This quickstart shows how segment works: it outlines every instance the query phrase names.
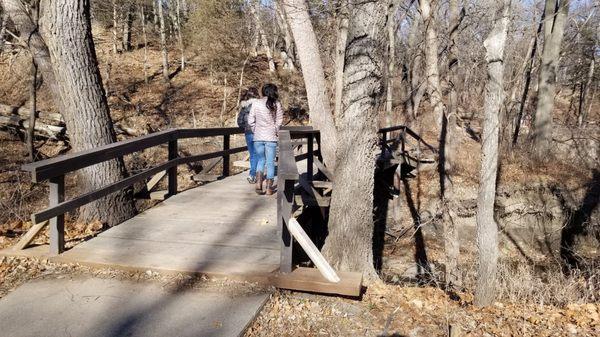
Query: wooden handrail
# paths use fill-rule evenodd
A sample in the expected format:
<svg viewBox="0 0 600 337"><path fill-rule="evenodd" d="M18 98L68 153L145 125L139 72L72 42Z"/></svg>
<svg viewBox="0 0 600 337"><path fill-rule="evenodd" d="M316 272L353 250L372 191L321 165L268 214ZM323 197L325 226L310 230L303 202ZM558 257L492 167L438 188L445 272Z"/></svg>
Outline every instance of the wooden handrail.
<svg viewBox="0 0 600 337"><path fill-rule="evenodd" d="M177 194L177 166L184 164L223 156L223 176L229 176L229 156L247 150L246 146L234 148L230 148L230 135L245 133L241 128L210 128L208 129L171 129L102 146L92 149L61 156L29 164L23 165L22 169L31 173L33 182L39 182L47 180L50 187L49 207L32 215L32 223L39 223L46 220L50 220L51 239L51 253L58 254L64 250L64 214L75 209L113 193L124 189L163 171L167 171L169 180L169 195ZM168 144L169 159L161 164L95 190L86 193L69 200L64 201L64 176L68 173L93 165L162 144ZM184 157L178 157L178 139L208 137L223 136L223 150L203 154Z"/></svg>
<svg viewBox="0 0 600 337"><path fill-rule="evenodd" d="M437 149L426 142L422 137L406 126L402 125L393 126L379 129L378 133L382 135L382 146L390 142L393 142L393 140L387 140L387 133L401 130L405 133L412 137L419 142L423 144L429 149L437 153L438 151Z"/></svg>

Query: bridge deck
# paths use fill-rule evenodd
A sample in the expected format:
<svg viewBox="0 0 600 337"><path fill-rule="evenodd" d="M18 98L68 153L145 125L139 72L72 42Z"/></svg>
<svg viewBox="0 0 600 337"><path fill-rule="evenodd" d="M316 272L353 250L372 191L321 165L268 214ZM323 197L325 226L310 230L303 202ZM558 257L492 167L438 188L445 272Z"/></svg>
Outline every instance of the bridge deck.
<svg viewBox="0 0 600 337"><path fill-rule="evenodd" d="M214 274L213 275L241 276L262 275L270 273L278 269L280 260L280 234L276 222L276 196L257 196L252 185L245 180L247 172L205 185L181 192L125 222L106 231L94 238L78 245L55 258L57 260L100 266L107 266L139 270L151 269L165 271Z"/></svg>

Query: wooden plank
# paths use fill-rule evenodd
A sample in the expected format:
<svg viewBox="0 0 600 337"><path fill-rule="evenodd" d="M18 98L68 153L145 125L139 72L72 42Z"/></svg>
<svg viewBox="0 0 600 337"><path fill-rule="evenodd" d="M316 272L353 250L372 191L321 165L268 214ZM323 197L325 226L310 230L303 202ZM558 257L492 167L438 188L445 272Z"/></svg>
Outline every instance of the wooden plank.
<svg viewBox="0 0 600 337"><path fill-rule="evenodd" d="M83 194L80 196L67 201L60 202L44 210L32 215L32 223L38 223L73 210L79 207L112 193L123 189L149 177L172 166L177 164L177 159L136 174L112 184L94 191Z"/></svg>
<svg viewBox="0 0 600 337"><path fill-rule="evenodd" d="M279 135L279 143L278 178L281 180L296 180L299 178L298 169L296 162L294 158L292 144L290 139L290 135L289 131L284 130L280 130Z"/></svg>
<svg viewBox="0 0 600 337"><path fill-rule="evenodd" d="M360 296L362 288L362 274L354 272L337 272L341 280L337 283L328 282L315 268L298 268L288 274L279 274L274 276L270 279L271 284L279 288L302 291L321 293L342 295L356 297Z"/></svg>
<svg viewBox="0 0 600 337"><path fill-rule="evenodd" d="M26 164L21 167L23 170L31 172L33 182L38 182L86 167L131 153L162 144L176 137L176 130L167 130L114 143L87 150L64 155L32 163Z"/></svg>
<svg viewBox="0 0 600 337"><path fill-rule="evenodd" d="M14 250L21 250L27 247L42 230L44 228L49 224L49 221L43 221L43 222L35 224L28 230L26 234L22 236L20 240L13 247Z"/></svg>
<svg viewBox="0 0 600 337"><path fill-rule="evenodd" d="M152 177L148 183L146 184L146 188L148 192L151 192L165 176L167 173L167 171L162 171L152 176Z"/></svg>
<svg viewBox="0 0 600 337"><path fill-rule="evenodd" d="M328 179L333 182L334 180L334 176L332 172L326 167L325 166L319 159L315 159L314 162L314 163L317 167L319 171L323 173L327 178Z"/></svg>
<svg viewBox="0 0 600 337"><path fill-rule="evenodd" d="M169 191L165 190L161 190L159 191L154 191L149 193L149 196L150 200L157 200L162 201L166 199L169 194Z"/></svg>

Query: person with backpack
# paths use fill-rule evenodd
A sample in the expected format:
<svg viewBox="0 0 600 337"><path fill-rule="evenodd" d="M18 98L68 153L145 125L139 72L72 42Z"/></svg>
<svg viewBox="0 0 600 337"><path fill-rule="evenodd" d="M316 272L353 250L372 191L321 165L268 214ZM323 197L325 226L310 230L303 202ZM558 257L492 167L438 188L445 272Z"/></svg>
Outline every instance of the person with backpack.
<svg viewBox="0 0 600 337"><path fill-rule="evenodd" d="M253 102L259 97L259 93L257 87L250 87L242 92L240 103L240 112L238 113L237 122L238 126L244 130L247 147L249 154L249 164L250 162L249 175L247 178L248 182L252 184L256 183L256 176L257 158L254 146L254 134L248 122L248 116Z"/></svg>
<svg viewBox="0 0 600 337"><path fill-rule="evenodd" d="M283 111L281 103L279 101L278 90L276 85L270 83L263 85L262 92L262 98L255 100L251 106L248 118L248 123L254 134L254 143L255 153L257 157L256 182L255 190L257 194L262 195L262 194L271 195L275 193L274 179L275 175L275 160L279 129L283 122ZM263 185L265 166L266 166L266 182L265 190L263 190Z"/></svg>

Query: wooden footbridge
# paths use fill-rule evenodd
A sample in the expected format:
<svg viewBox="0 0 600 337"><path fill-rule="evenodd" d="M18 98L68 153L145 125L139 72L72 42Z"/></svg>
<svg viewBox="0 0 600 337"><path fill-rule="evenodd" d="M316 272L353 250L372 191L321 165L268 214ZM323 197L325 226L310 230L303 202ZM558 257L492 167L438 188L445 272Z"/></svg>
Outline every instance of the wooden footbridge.
<svg viewBox="0 0 600 337"><path fill-rule="evenodd" d="M33 230L25 236L17 247L0 252L5 255L45 256L52 260L94 266L179 273L198 273L264 283L282 288L357 296L360 292L362 275L358 273L338 273L342 281L335 283L329 282L314 268L294 268L292 257L293 238L288 229L288 221L305 206L328 207L332 188L333 176L321 160L319 131L308 127L291 127L280 130L278 165L278 195L270 197L257 196L242 174L230 175L230 156L248 150L244 147L230 148L231 135L244 133L239 128L175 129L155 133L72 154L24 165L23 169L31 173L33 182L47 181L49 186L49 207L32 215ZM64 226L64 214L105 196L149 179L165 171L168 178L168 197L157 205L140 213L127 221L65 251ZM65 200L64 175L98 163L164 144L168 145L168 158L166 162L93 191ZM223 159L222 177L217 181L184 191L177 191L177 166L218 157ZM419 141L419 137L407 128L400 126L380 130L383 157L386 163L416 165L415 160L406 150L398 151L399 144L404 144L408 134ZM222 137L223 150L219 151L182 157L178 150L178 139ZM50 245L27 247L32 238L44 224L49 224Z"/></svg>

